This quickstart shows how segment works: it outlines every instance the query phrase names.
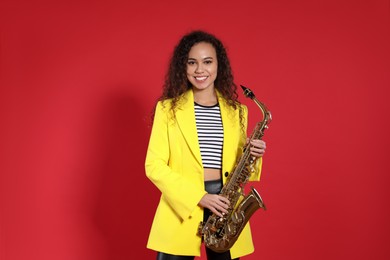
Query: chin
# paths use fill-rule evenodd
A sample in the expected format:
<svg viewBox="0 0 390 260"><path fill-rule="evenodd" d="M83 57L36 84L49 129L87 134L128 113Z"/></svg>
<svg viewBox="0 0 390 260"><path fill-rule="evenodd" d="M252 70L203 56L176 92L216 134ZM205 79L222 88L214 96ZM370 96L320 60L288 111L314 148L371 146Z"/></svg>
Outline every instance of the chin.
<svg viewBox="0 0 390 260"><path fill-rule="evenodd" d="M195 84L191 85L194 86L192 87L198 90L202 90L207 89L212 87L209 85L204 86L200 86Z"/></svg>

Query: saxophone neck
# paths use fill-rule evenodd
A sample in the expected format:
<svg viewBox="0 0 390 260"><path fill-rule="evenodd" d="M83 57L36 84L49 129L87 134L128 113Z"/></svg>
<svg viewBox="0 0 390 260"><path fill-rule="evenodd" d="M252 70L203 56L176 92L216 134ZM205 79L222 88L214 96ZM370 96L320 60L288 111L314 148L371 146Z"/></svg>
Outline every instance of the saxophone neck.
<svg viewBox="0 0 390 260"><path fill-rule="evenodd" d="M240 85L244 92L243 92L245 96L253 100L260 109L262 113L263 117L263 120L258 123L264 126L261 128L267 128L267 124L271 122L272 121L272 117L271 113L267 108L264 103L260 102L256 97L254 93L248 88L242 85Z"/></svg>
<svg viewBox="0 0 390 260"><path fill-rule="evenodd" d="M272 117L271 113L267 108L264 103L261 102L254 97L253 99L254 101L258 106L262 112L263 116L263 118L262 122L264 122L266 124L270 123L272 121Z"/></svg>

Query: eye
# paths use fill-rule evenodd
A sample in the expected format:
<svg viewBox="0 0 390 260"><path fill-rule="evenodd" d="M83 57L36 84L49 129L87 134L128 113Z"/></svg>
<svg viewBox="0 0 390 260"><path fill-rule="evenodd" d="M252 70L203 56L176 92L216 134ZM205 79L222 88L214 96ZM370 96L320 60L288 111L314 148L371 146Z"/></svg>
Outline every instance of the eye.
<svg viewBox="0 0 390 260"><path fill-rule="evenodd" d="M206 64L210 64L214 61L210 60L207 60L203 62Z"/></svg>
<svg viewBox="0 0 390 260"><path fill-rule="evenodd" d="M190 60L186 63L189 65L194 65L195 63L195 61Z"/></svg>

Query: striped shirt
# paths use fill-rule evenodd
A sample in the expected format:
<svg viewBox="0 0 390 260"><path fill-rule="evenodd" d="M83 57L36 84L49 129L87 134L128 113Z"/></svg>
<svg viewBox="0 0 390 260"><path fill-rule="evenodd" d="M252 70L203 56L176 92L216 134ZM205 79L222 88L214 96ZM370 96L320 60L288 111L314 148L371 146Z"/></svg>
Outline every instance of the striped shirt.
<svg viewBox="0 0 390 260"><path fill-rule="evenodd" d="M198 137L199 145L202 158L203 167L207 168L222 169L222 158L223 136L223 129L221 117L219 104L212 106L205 106L195 103L195 115Z"/></svg>

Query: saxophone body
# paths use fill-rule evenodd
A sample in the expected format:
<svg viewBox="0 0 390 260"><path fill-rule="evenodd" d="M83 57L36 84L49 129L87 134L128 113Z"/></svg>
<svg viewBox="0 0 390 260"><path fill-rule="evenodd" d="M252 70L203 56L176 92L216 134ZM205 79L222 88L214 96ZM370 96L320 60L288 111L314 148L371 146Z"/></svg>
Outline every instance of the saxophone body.
<svg viewBox="0 0 390 260"><path fill-rule="evenodd" d="M229 250L235 243L249 219L257 210L261 208L265 210L266 208L264 203L258 192L252 187L250 192L246 195L243 193L245 184L247 183L251 174L254 170L254 160L250 153L249 141L243 148L243 152L237 161L233 170L229 175L220 193L223 196L229 199L230 205L228 212L222 218L213 213L206 222L201 222L198 229L198 235L202 236L207 247L216 252L224 252ZM264 130L268 128L268 124L271 120L271 114L264 104L257 100L255 96L251 90L241 85L245 96L251 98L259 107L263 115L263 120L257 123L255 128L251 134L250 140L261 139L264 134Z"/></svg>

